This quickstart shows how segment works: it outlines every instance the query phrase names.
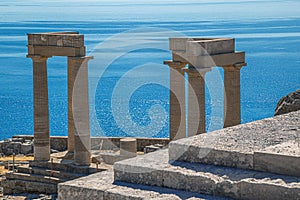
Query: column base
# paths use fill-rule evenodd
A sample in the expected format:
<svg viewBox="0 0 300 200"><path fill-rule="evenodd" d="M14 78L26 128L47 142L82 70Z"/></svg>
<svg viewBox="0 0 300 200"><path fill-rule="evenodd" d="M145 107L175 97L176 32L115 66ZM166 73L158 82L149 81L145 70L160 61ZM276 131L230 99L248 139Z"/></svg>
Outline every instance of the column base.
<svg viewBox="0 0 300 200"><path fill-rule="evenodd" d="M49 161L50 159L50 145L45 145L47 146L40 146L42 147L35 146L34 149L34 160L37 161Z"/></svg>
<svg viewBox="0 0 300 200"><path fill-rule="evenodd" d="M80 166L89 166L91 163L91 153L89 152L76 152L74 155L74 164Z"/></svg>

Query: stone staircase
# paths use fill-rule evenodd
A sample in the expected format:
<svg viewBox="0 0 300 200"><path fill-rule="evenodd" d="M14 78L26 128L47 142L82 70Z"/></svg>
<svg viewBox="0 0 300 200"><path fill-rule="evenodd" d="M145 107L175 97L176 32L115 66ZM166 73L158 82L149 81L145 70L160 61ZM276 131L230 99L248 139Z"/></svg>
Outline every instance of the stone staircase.
<svg viewBox="0 0 300 200"><path fill-rule="evenodd" d="M168 149L121 161L114 164L113 171L103 172L59 184L58 199L84 199L89 196L93 199L219 199L225 198L230 199L244 199L251 200L262 199L279 200L283 199L300 200L300 148L297 137L300 136L300 111L224 129L217 131L171 142Z"/></svg>
<svg viewBox="0 0 300 200"><path fill-rule="evenodd" d="M46 162L38 161L30 161L30 163L25 165L21 165L17 167L15 172L11 171L5 174L5 178L2 179L0 183L0 187L3 187L4 194L36 193L49 194L57 194L57 187L58 183L60 183L78 178L80 177L87 176L90 174L103 171L108 169L108 166L101 165L97 167L93 162L90 166L78 166L73 164L72 160L54 159L51 161Z"/></svg>

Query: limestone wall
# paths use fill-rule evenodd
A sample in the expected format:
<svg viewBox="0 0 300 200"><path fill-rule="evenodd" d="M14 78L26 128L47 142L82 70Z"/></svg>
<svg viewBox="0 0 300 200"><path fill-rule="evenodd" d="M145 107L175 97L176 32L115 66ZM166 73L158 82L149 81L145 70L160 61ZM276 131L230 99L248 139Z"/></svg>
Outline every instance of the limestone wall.
<svg viewBox="0 0 300 200"><path fill-rule="evenodd" d="M7 155L12 155L13 153L18 154L24 154L24 155L33 153L33 135L17 135L12 137L12 139L7 139L3 141L0 141L0 153ZM108 150L115 149L120 147L120 141L121 137L91 137L92 150ZM144 151L145 146L153 145L157 144L165 146L169 143L169 138L137 138L137 151ZM68 140L68 136L50 136L50 146L52 151L63 151L67 150Z"/></svg>

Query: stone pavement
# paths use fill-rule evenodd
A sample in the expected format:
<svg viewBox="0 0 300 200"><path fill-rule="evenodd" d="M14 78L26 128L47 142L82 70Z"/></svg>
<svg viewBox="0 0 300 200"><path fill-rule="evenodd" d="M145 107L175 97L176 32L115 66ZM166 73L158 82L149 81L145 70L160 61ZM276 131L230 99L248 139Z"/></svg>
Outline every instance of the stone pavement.
<svg viewBox="0 0 300 200"><path fill-rule="evenodd" d="M130 183L120 182L114 182L113 171L106 171L99 173L93 174L86 177L81 178L71 181L69 181L59 185L59 190L58 199L64 200L77 198L77 200L94 199L100 200L104 199L108 200L117 199L135 200L140 199L144 199L177 200L181 199L194 200L224 200L229 198L220 198L196 193L177 190L152 186L134 184Z"/></svg>
<svg viewBox="0 0 300 200"><path fill-rule="evenodd" d="M273 200L290 199L295 200L300 199L299 153L298 138L300 131L300 111L291 113L246 124L236 126L171 142L169 149L158 151L134 158L121 161L114 164L114 172L103 172L60 184L58 188L58 199L84 199L88 196L92 199L216 199L220 197L251 200L262 199Z"/></svg>

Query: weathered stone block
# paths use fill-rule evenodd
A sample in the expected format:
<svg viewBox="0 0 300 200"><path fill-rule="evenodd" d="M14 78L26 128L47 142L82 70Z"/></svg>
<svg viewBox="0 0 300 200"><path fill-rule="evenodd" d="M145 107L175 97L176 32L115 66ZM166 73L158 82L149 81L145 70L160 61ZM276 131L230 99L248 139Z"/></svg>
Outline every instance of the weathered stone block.
<svg viewBox="0 0 300 200"><path fill-rule="evenodd" d="M67 147L68 141L67 137L64 137L57 136L53 137L50 137L50 145L51 149L53 149L59 151L63 151L67 150Z"/></svg>
<svg viewBox="0 0 300 200"><path fill-rule="evenodd" d="M220 54L229 53L233 53L235 49L235 46L234 39L228 38L171 38L169 39L170 43L170 50L174 51L183 52L188 56L202 56Z"/></svg>
<svg viewBox="0 0 300 200"><path fill-rule="evenodd" d="M194 38L193 41L187 41L186 48L187 55L192 56L202 56L209 55L224 54L233 53L235 50L235 44L234 39L224 38L208 39L204 38L204 39L199 38L201 39Z"/></svg>
<svg viewBox="0 0 300 200"><path fill-rule="evenodd" d="M14 149L10 148L6 148L6 149L5 153L4 151L5 155L12 155L14 153Z"/></svg>
<svg viewBox="0 0 300 200"><path fill-rule="evenodd" d="M50 33L32 34L28 34L28 45L41 46L48 46L67 47L83 47L84 43L84 36L80 34L77 33L79 32L59 32L55 33L54 31L54 33Z"/></svg>
<svg viewBox="0 0 300 200"><path fill-rule="evenodd" d="M254 169L259 171L263 171L276 173L281 174L295 176L300 176L300 150L299 145L297 141L289 141L284 143L268 147L261 151L254 152Z"/></svg>
<svg viewBox="0 0 300 200"><path fill-rule="evenodd" d="M35 54L48 57L55 56L64 56L77 57L81 57L85 56L86 52L86 50L84 46L82 47L73 47L55 46L36 46L28 45L28 55L35 55Z"/></svg>
<svg viewBox="0 0 300 200"><path fill-rule="evenodd" d="M279 179L280 180L273 180L275 181L267 180L259 180L249 179L243 181L239 184L241 189L240 190L240 199L255 200L259 199L270 200L281 200L283 199L296 200L300 199L300 188L296 186L298 184L295 184L295 187L289 186L283 181Z"/></svg>
<svg viewBox="0 0 300 200"><path fill-rule="evenodd" d="M25 155L28 154L33 153L33 145L32 144L24 143L25 144L21 144L20 153Z"/></svg>
<svg viewBox="0 0 300 200"><path fill-rule="evenodd" d="M2 149L4 148L4 141L0 141L0 153L2 153Z"/></svg>
<svg viewBox="0 0 300 200"><path fill-rule="evenodd" d="M224 54L208 55L204 55L196 56L188 55L184 52L175 52L174 55L178 55L176 57L176 61L184 62L188 62L189 63L195 67L200 67L204 68L216 66L221 66L237 64L244 63L245 61L245 52L239 52ZM245 65L247 64L242 64Z"/></svg>
<svg viewBox="0 0 300 200"><path fill-rule="evenodd" d="M115 187L115 186L111 184L113 181L113 174L110 172L101 172L77 179L59 184L58 187L58 199L61 200L70 200L74 199L81 200L87 199L87 197L90 199L97 199L101 200L104 199L104 193L108 190Z"/></svg>
<svg viewBox="0 0 300 200"><path fill-rule="evenodd" d="M130 157L123 156L116 153L105 152L101 152L99 156L91 158L93 159L92 162L94 163L98 162L102 163L100 162L102 161L107 164L114 164L116 162L130 158ZM93 161L94 159L94 162Z"/></svg>
<svg viewBox="0 0 300 200"><path fill-rule="evenodd" d="M120 140L120 155L126 157L130 158L131 157L135 157L137 152L137 142L135 138L124 138Z"/></svg>
<svg viewBox="0 0 300 200"><path fill-rule="evenodd" d="M261 151L267 147L295 139L295 130L300 130L299 119L300 111L290 113L249 123L227 128L205 134L198 135L188 138L172 141L169 145L169 156L170 160L175 160L187 162L194 162L240 168L247 169L253 169L253 158L254 152L257 152Z"/></svg>
<svg viewBox="0 0 300 200"><path fill-rule="evenodd" d="M144 153L147 154L145 153L150 153L158 150L162 148L157 146L151 145L147 146L144 148Z"/></svg>

